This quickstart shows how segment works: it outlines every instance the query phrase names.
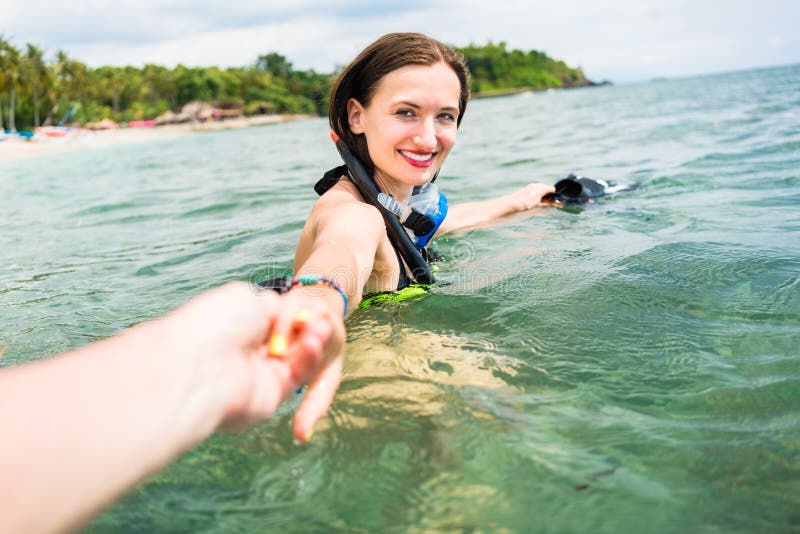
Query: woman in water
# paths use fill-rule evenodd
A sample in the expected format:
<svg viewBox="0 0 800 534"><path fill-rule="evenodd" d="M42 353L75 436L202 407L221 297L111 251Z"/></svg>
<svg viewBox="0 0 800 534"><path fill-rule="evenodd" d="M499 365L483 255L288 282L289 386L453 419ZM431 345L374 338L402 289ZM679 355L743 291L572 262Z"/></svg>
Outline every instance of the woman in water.
<svg viewBox="0 0 800 534"><path fill-rule="evenodd" d="M333 134L360 160L369 176L381 192L392 196L399 206L405 206L414 192L434 179L454 145L469 97L469 73L463 58L439 41L418 33L396 33L383 36L365 49L340 75L330 97L329 119ZM397 290L408 284L413 275L387 233L387 227L380 209L366 200L352 179L342 172L332 177L328 173L328 188L314 206L302 232L295 254L294 276L272 340L273 352L280 353L291 332L292 321L299 310L309 309L346 314L348 309L354 309L366 294ZM439 235L488 222L514 212L530 209L540 204L544 195L555 190L549 185L532 183L517 192L491 200L459 204L450 207L434 234ZM339 357L319 378L313 392L331 399L339 381L342 361Z"/></svg>

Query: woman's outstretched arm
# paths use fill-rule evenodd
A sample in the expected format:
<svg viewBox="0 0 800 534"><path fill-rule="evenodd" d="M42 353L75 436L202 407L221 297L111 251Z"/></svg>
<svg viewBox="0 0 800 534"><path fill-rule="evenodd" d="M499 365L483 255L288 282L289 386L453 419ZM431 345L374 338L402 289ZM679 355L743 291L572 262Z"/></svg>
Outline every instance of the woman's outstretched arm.
<svg viewBox="0 0 800 534"><path fill-rule="evenodd" d="M481 225L518 211L528 210L541 204L543 196L554 191L554 186L539 183L532 183L517 192L494 199L488 200L456 204L449 208L447 216L435 234L439 236L457 230Z"/></svg>
<svg viewBox="0 0 800 534"><path fill-rule="evenodd" d="M352 200L353 196L332 190L317 203L303 231L296 255L294 277L320 277L325 280L307 285L297 285L284 295L284 305L276 319L270 352L275 355L282 353L292 332L294 319L301 310L313 310L319 315L329 314L341 317L358 306L365 286L372 272L379 245L386 231L381 215L374 207ZM296 414L294 432L299 441L307 441L313 433L315 423L324 416L333 399L341 377L342 353L332 360L339 365L330 365L309 382L304 401Z"/></svg>

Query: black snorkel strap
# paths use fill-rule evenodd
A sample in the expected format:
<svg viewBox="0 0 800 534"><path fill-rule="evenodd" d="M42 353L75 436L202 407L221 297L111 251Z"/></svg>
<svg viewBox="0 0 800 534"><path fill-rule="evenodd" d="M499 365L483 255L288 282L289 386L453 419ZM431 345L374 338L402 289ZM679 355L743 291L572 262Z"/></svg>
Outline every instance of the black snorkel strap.
<svg viewBox="0 0 800 534"><path fill-rule="evenodd" d="M381 213L385 222L388 236L393 245L399 252L402 258L411 270L411 276L417 283L426 284L435 284L435 278L431 272L430 268L395 215L382 206L378 199L379 191L362 164L352 153L346 145L332 130L331 137L339 153L347 167L350 179L367 202L376 207Z"/></svg>

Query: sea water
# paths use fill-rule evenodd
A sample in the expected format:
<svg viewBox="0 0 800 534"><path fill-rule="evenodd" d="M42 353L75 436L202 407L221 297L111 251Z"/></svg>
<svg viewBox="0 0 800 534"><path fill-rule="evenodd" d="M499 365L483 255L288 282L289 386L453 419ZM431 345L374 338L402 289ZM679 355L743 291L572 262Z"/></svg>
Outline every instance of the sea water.
<svg viewBox="0 0 800 534"><path fill-rule="evenodd" d="M343 381L333 406L308 446L293 445L289 428L295 398L274 419L243 434L213 436L89 525L93 532L530 531L762 531L800 530L800 65L780 68L625 85L528 94L470 102L457 145L441 173L440 186L453 204L511 193L531 181L553 182L569 173L639 183L640 188L573 209L542 208L437 240L441 285L423 299L358 310L347 321L349 340ZM315 198L311 185L338 162L323 119L242 130L214 132L0 163L0 326L1 366L19 364L83 345L170 310L200 292L231 279L253 280L291 270L294 246Z"/></svg>

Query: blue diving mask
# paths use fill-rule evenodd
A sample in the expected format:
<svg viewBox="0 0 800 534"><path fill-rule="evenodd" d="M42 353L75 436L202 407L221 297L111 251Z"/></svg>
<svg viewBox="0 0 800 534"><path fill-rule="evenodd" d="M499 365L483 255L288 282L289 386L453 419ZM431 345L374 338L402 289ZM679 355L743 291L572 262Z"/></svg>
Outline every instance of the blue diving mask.
<svg viewBox="0 0 800 534"><path fill-rule="evenodd" d="M431 182L416 188L406 204L401 204L390 195L383 193L378 194L378 201L388 210L395 214L413 239L415 247L421 249L426 246L447 215L448 209L446 196L438 191L436 183Z"/></svg>

